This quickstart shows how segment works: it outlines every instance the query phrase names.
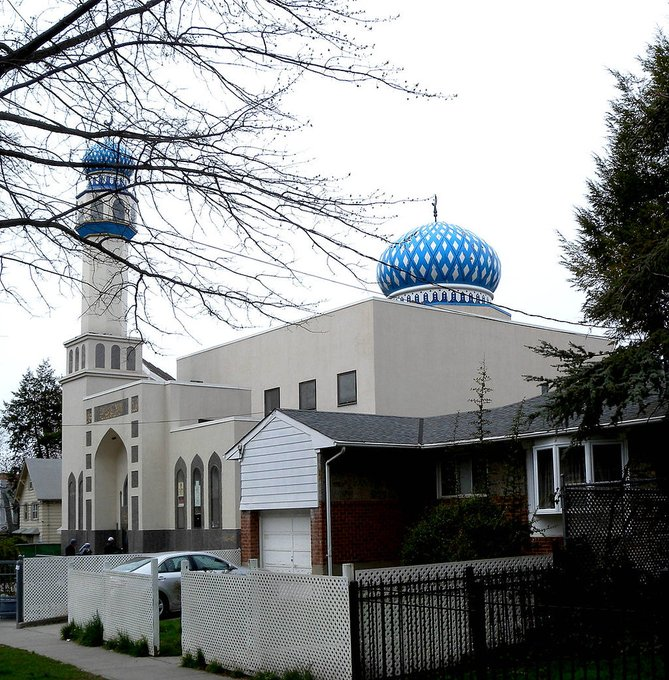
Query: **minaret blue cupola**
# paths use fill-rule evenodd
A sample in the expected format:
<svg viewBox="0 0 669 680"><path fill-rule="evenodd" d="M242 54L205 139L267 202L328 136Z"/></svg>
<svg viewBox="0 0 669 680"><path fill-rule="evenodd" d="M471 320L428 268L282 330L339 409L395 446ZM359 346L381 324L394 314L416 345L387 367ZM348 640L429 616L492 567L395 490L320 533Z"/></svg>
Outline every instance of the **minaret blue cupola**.
<svg viewBox="0 0 669 680"><path fill-rule="evenodd" d="M82 157L86 182L85 189L78 194L79 216L77 231L81 237L99 236L116 237L131 240L136 233L135 223L136 199L128 187L134 172L134 159L122 144L111 139L102 139L91 144Z"/></svg>
<svg viewBox="0 0 669 680"><path fill-rule="evenodd" d="M501 263L494 249L482 239L470 231L456 225L436 221L409 231L388 247L381 256L377 269L377 280L382 291L389 298L429 305L490 305L501 276Z"/></svg>

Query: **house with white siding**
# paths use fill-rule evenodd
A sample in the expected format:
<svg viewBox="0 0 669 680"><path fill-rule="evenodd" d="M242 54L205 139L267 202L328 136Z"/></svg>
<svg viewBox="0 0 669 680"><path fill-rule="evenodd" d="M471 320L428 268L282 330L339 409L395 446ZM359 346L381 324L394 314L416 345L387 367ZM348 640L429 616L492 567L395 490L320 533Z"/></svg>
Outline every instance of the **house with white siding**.
<svg viewBox="0 0 669 680"><path fill-rule="evenodd" d="M46 553L60 551L61 538L60 534L62 497L61 488L62 460L28 458L24 460L15 494L15 501L19 511L19 528L12 532L16 535L20 535L29 546Z"/></svg>
<svg viewBox="0 0 669 680"><path fill-rule="evenodd" d="M242 560L257 559L262 567L273 570L306 573L340 573L342 563L354 563L359 569L398 564L406 530L435 505L482 493L490 494L512 513L525 514L530 537L527 552L544 553L562 545L564 525L560 491L565 484L608 484L649 477L667 479L668 463L654 443L667 437L663 409L641 413L630 406L615 427L606 413L600 432L582 441L574 441L575 427L552 428L540 411L546 395L485 411L485 435L478 434L478 410L423 418L281 409L272 413L229 450L226 458L239 462Z"/></svg>

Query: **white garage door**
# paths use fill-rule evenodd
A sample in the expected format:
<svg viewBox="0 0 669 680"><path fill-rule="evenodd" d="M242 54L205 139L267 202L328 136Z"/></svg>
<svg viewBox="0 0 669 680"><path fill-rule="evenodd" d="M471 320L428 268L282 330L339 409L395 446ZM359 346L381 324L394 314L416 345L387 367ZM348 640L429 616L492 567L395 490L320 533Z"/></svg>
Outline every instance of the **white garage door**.
<svg viewBox="0 0 669 680"><path fill-rule="evenodd" d="M261 513L260 521L262 568L278 572L311 573L311 546L310 515L309 511L292 511L268 511Z"/></svg>

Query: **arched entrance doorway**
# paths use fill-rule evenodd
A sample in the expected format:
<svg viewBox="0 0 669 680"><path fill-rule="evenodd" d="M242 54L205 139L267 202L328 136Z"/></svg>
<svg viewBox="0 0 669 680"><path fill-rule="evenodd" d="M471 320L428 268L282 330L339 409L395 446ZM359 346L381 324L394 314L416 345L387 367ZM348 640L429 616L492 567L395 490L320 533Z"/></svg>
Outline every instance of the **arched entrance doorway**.
<svg viewBox="0 0 669 680"><path fill-rule="evenodd" d="M121 545L125 546L127 542L128 516L128 459L127 450L120 436L111 428L105 435L98 446L95 456L95 489L94 496L95 518L94 522L96 531L108 532L116 537L118 543L121 538Z"/></svg>

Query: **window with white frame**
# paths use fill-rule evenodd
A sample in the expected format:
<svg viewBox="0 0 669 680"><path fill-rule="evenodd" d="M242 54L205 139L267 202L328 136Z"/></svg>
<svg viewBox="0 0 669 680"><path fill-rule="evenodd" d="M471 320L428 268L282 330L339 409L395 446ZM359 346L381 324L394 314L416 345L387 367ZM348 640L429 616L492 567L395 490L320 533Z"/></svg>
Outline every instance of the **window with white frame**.
<svg viewBox="0 0 669 680"><path fill-rule="evenodd" d="M533 481L536 508L538 512L560 511L558 492L562 484L573 484L621 480L626 462L626 451L622 441L590 441L579 444L564 441L533 447Z"/></svg>
<svg viewBox="0 0 669 680"><path fill-rule="evenodd" d="M487 468L485 462L480 458L475 458L470 454L447 455L438 463L437 486L437 493L438 497L481 494L486 492L487 480Z"/></svg>
<svg viewBox="0 0 669 680"><path fill-rule="evenodd" d="M34 520L38 520L39 518L38 503L34 501L31 505L31 519Z"/></svg>

